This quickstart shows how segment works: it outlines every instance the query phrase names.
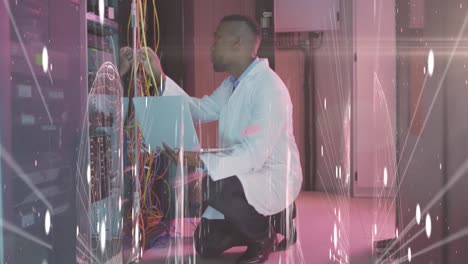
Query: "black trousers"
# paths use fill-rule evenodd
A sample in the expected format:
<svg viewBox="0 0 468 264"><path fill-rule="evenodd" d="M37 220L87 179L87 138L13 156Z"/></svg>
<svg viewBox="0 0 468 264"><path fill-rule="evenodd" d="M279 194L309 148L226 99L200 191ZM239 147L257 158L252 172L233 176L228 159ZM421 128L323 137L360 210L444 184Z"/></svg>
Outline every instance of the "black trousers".
<svg viewBox="0 0 468 264"><path fill-rule="evenodd" d="M220 212L224 215L225 219L221 220L213 220L202 218L195 232L194 237L195 248L200 255L206 257L214 257L220 255L226 250L234 246L238 246L247 245L256 241L264 239L269 235L270 228L269 221L269 217L260 214L248 203L242 186L236 175L228 178L216 181L212 181L210 177L206 177L204 181L204 203L203 210L209 205Z"/></svg>

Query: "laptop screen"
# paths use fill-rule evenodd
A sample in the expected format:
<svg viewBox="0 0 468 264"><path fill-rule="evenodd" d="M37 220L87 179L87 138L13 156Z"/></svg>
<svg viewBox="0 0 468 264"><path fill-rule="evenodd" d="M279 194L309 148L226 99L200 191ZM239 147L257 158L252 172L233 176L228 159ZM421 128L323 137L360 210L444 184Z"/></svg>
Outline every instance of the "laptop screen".
<svg viewBox="0 0 468 264"><path fill-rule="evenodd" d="M139 123L144 140L146 145L152 149L159 147L162 148L162 142L166 143L171 148L183 148L187 151L200 151L201 148L199 142L195 129L189 107L185 97L181 96L164 96L160 97L137 97L132 99L134 104L135 109L136 119Z"/></svg>

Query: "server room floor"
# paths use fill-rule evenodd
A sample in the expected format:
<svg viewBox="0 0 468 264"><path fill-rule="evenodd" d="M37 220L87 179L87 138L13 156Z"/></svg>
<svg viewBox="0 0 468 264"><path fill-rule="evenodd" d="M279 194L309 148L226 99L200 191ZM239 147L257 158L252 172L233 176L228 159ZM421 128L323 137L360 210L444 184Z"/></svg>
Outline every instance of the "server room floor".
<svg viewBox="0 0 468 264"><path fill-rule="evenodd" d="M352 198L319 192L302 192L297 200L298 214L297 222L298 226L298 242L287 251L272 253L267 263L340 263L339 258L343 264L347 258L350 263L358 263L363 264L372 263L372 241L395 237L395 208L390 199L383 198L379 199L373 198ZM193 223L187 222L188 230L185 235L173 238L164 246L160 246L146 250L140 263L205 263L209 264L230 263L235 263L236 259L245 251L245 247L232 248L216 259L202 259L195 252L189 230L193 227ZM334 233L334 226L338 230Z"/></svg>

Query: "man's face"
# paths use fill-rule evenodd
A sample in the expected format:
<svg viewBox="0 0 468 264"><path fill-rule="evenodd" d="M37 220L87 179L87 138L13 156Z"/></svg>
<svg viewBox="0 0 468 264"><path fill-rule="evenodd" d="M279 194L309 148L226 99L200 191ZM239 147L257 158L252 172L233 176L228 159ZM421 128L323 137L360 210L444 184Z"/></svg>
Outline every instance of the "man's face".
<svg viewBox="0 0 468 264"><path fill-rule="evenodd" d="M215 72L224 72L228 71L229 65L231 64L234 53L236 41L236 37L232 35L232 30L233 22L222 22L218 27L214 35L214 41L213 45L211 49L211 58L213 66Z"/></svg>

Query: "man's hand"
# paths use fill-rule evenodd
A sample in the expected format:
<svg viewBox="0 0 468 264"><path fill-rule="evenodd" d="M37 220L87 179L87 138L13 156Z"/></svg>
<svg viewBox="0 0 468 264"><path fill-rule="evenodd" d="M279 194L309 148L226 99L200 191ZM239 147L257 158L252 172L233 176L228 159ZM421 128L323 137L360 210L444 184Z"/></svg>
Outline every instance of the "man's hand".
<svg viewBox="0 0 468 264"><path fill-rule="evenodd" d="M184 151L183 155L184 161L185 164L189 167L199 167L203 166L203 162L200 158L201 153L197 152ZM178 162L179 158L179 150L177 149L174 150L172 149L164 143L163 142L164 151L163 153L165 154L176 163Z"/></svg>
<svg viewBox="0 0 468 264"><path fill-rule="evenodd" d="M137 59L142 65L146 73L151 74L151 72L153 73L154 77L156 79L155 81L159 82L160 80L164 81L166 77L161 66L160 60L156 53L150 48L146 47L145 47L138 50L137 55Z"/></svg>
<svg viewBox="0 0 468 264"><path fill-rule="evenodd" d="M178 150L174 150L172 149L164 143L163 142L164 151L163 149L163 154L164 154L168 157L174 162L176 163L178 162L179 152Z"/></svg>
<svg viewBox="0 0 468 264"><path fill-rule="evenodd" d="M133 52L132 48L128 47L122 47L120 50L120 66L119 73L121 77L128 73L132 65L133 61Z"/></svg>
<svg viewBox="0 0 468 264"><path fill-rule="evenodd" d="M201 167L203 166L203 162L200 158L200 153L198 152L194 152L184 151L184 158L185 164L190 167Z"/></svg>

